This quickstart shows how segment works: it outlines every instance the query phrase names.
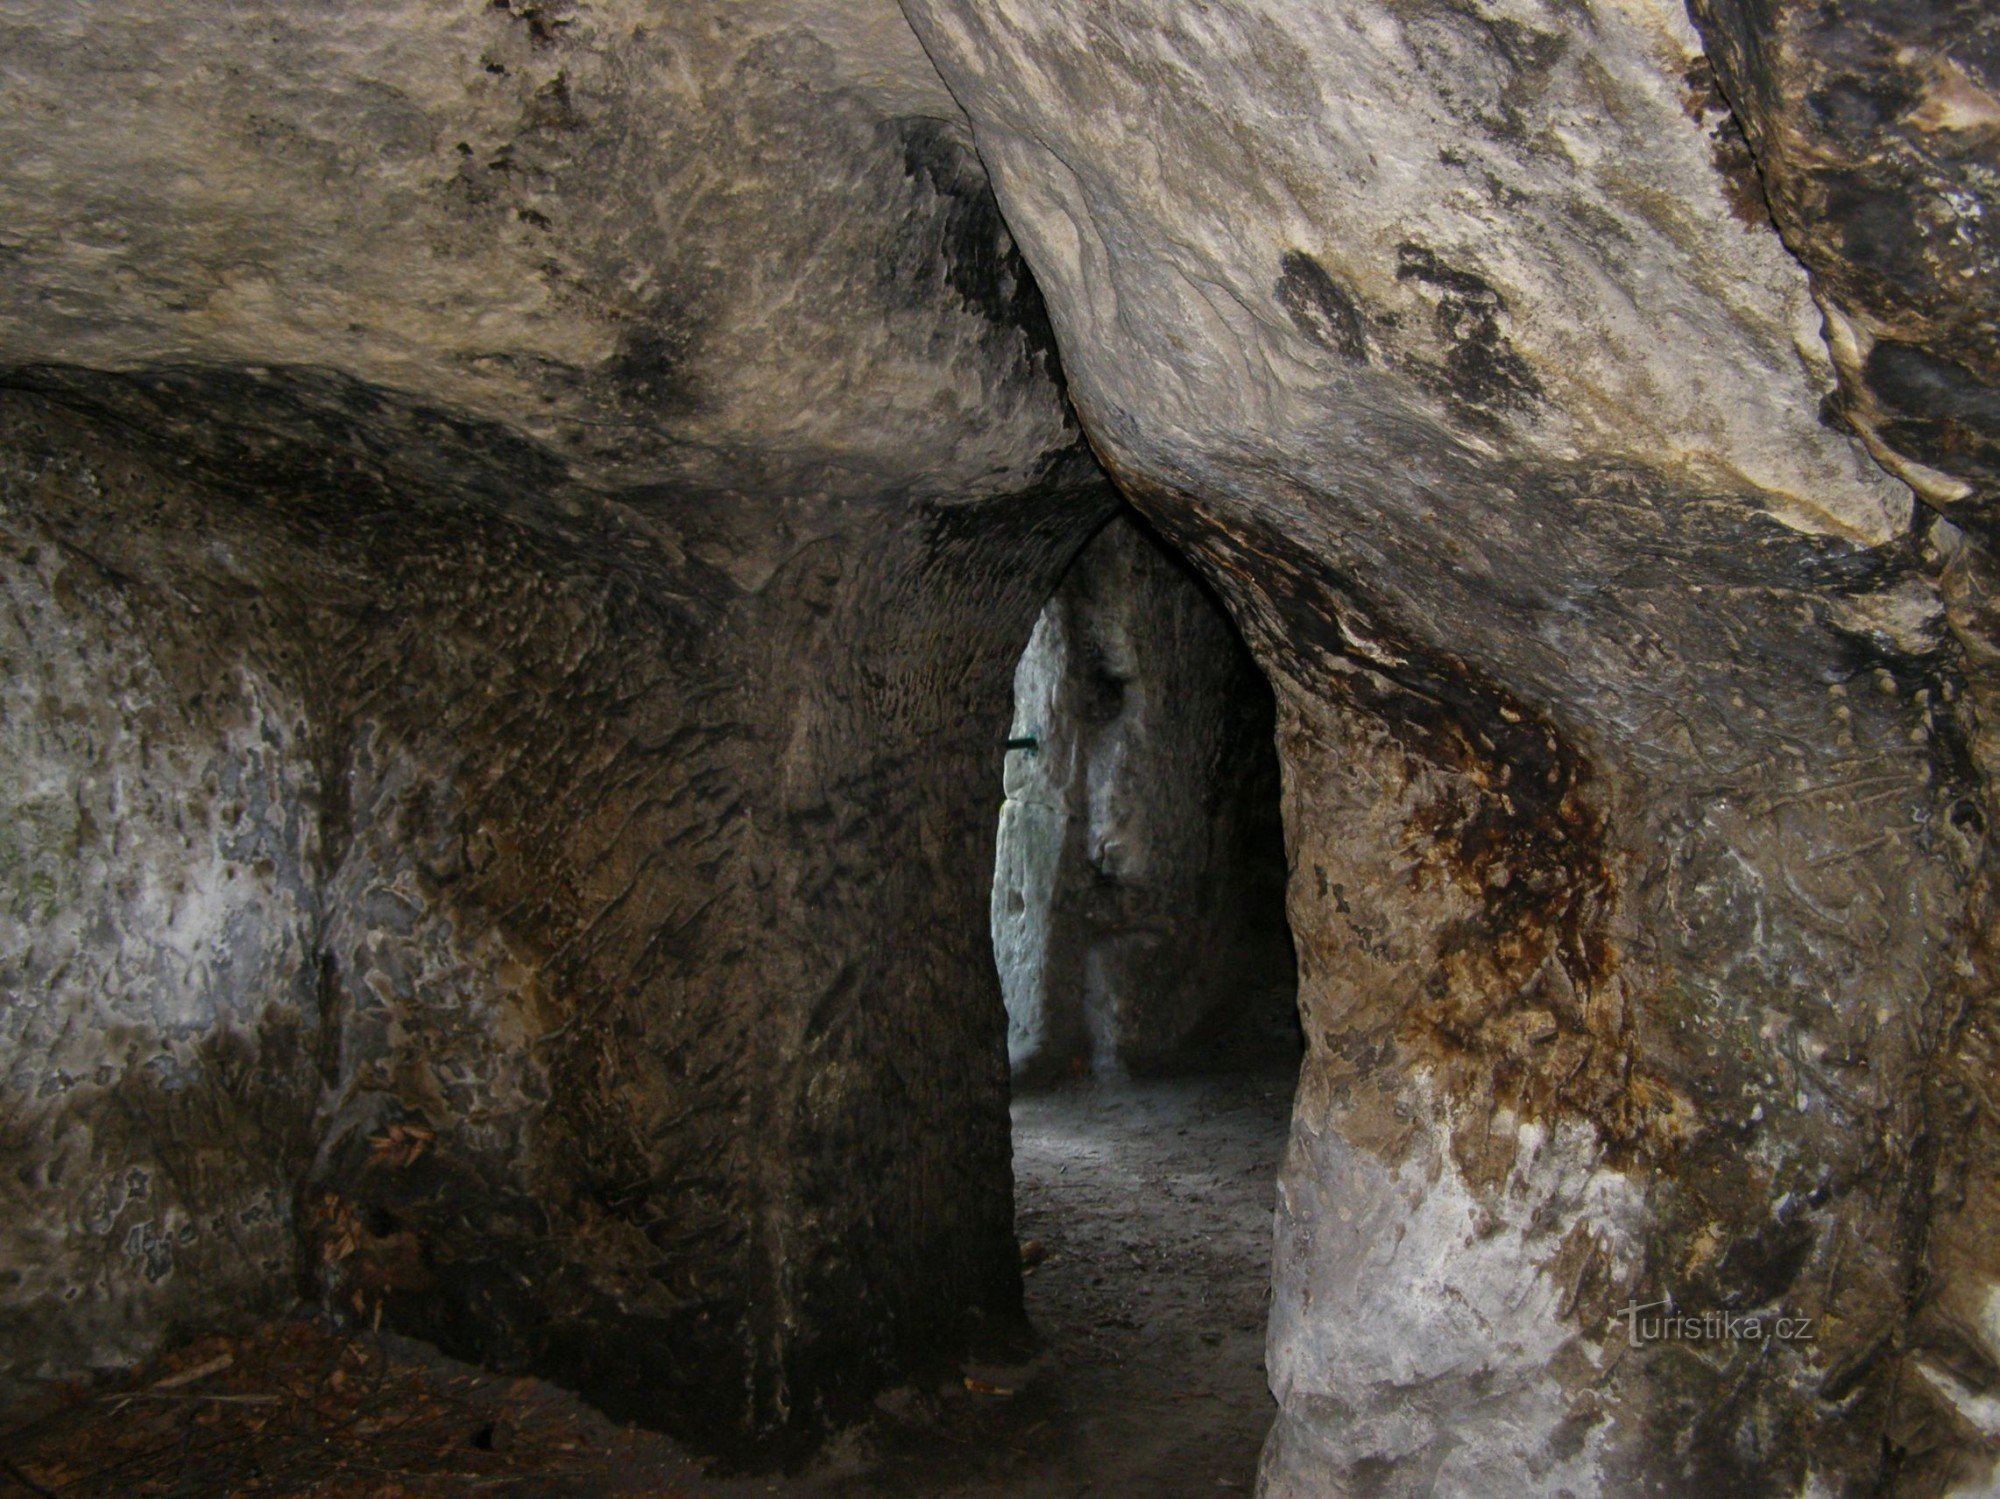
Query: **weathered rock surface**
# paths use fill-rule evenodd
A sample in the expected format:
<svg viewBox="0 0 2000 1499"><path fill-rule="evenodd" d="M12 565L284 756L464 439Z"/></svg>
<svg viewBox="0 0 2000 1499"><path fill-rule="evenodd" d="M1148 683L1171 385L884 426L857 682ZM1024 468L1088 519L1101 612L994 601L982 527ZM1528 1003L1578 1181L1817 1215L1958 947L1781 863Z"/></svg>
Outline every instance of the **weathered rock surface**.
<svg viewBox="0 0 2000 1499"><path fill-rule="evenodd" d="M1990 818L2000 681L1993 566L1993 20L1975 0L1853 5L1647 0L904 0L777 0L656 7L625 0L300 7L18 1L0 8L0 465L5 843L0 845L0 1334L8 1389L134 1355L192 1322L278 1300L299 1282L485 1361L553 1372L619 1411L709 1432L800 1426L1019 1307L1007 1207L1004 1015L983 932L1008 675L1063 567L1110 507L1065 406L1054 350L1092 445L1227 601L1276 691L1308 1057L1282 1189L1270 1358L1283 1411L1264 1460L1267 1494L1982 1494L2000 1481ZM1812 1340L1631 1345L1616 1309L1669 1296L1683 1309L1811 1319Z"/></svg>
<svg viewBox="0 0 2000 1499"><path fill-rule="evenodd" d="M17 612L41 663L8 733L20 741L8 974L9 1305L15 1378L115 1361L214 1309L259 1306L318 1276L336 1301L486 1361L552 1372L623 1414L723 1431L804 1419L883 1369L958 1342L968 1313L1005 1323L1014 1301L1001 1010L983 934L984 882L954 872L991 866L991 803L1013 654L1099 492L1087 469L1000 504L903 501L867 516L765 515L770 539L803 552L750 590L687 555L713 536L699 512L583 490L549 464L527 484L507 434L388 406L382 392L295 376L53 377L8 398L6 513ZM360 459L391 422L438 445ZM221 430L191 430L184 412L220 413ZM926 940L879 941L912 920Z"/></svg>
<svg viewBox="0 0 2000 1499"><path fill-rule="evenodd" d="M813 1422L902 1369L1019 1316L1009 1201L1004 1022L984 926L1008 678L1041 601L1111 502L1058 393L1045 322L950 102L893 9L767 5L702 8L479 4L304 13L266 6L18 6L6 11L5 292L0 294L8 657L0 1292L7 1390L134 1357L181 1328L314 1292L486 1362L555 1374L609 1407L713 1440Z"/></svg>
<svg viewBox="0 0 2000 1499"><path fill-rule="evenodd" d="M1015 276L959 115L910 35L885 4L781 1L678 5L670 21L632 0L439 5L410 0L312 16L252 1L127 6L15 4L1 18L12 131L0 178L9 208L0 247L8 272L7 359L107 367L186 362L322 366L522 431L592 480L630 484L768 473L795 459L822 465L818 484L869 490L885 469L983 489L1063 442L1063 412L1046 380L1023 377L1033 336L1020 323L1033 289Z"/></svg>
<svg viewBox="0 0 2000 1499"><path fill-rule="evenodd" d="M266 1311L290 1301L295 1253L292 1206L307 1163L313 1103L320 775L297 696L278 677L222 647L200 620L124 583L102 557L70 552L23 502L31 479L10 440L0 481L0 593L0 799L0 981L7 1172L0 1180L1 1341L13 1380L58 1378L149 1354L168 1319L196 1320L214 1304Z"/></svg>
<svg viewBox="0 0 2000 1499"><path fill-rule="evenodd" d="M1938 1157L1953 1133L1926 1092L1974 984L1963 949L1983 924L1984 796L1956 646L1911 496L1818 413L1837 380L1809 283L1760 208L1747 157L1718 110L1693 26L1670 4L1027 4L913 0L906 8L974 125L1009 220L1048 296L1072 394L1097 447L1160 528L1206 565L1278 687L1308 1059L1282 1191L1270 1357L1283 1414L1266 1453L1266 1493L1861 1493L1973 1473L1995 1349L1959 1338L1957 1414L1903 1350L1925 1279ZM1817 1342L1625 1347L1616 1309L1671 1295L1679 1306L1813 1317ZM1990 1252L1953 1266L1974 1303L1996 1279Z"/></svg>
<svg viewBox="0 0 2000 1499"><path fill-rule="evenodd" d="M1157 1068L1181 1059L1198 1032L1256 1020L1256 1000L1286 984L1292 956L1280 913L1286 879L1271 694L1212 595L1133 521L1118 519L1091 540L1043 611L1015 673L1013 737L1037 741L1007 758L993 892L993 941L1009 1018L1009 1057L1017 1080L1033 1084L1081 1067L1104 1073Z"/></svg>
<svg viewBox="0 0 2000 1499"><path fill-rule="evenodd" d="M2000 493L2000 138L2000 17L1978 0L1938 0L1817 7L1790 1L1697 0L1690 6L1710 46L1715 76L1753 146L1768 205L1787 243L1809 270L1828 315L1842 385L1828 412L1852 426L1882 463L1962 523L1980 526L1990 538Z"/></svg>

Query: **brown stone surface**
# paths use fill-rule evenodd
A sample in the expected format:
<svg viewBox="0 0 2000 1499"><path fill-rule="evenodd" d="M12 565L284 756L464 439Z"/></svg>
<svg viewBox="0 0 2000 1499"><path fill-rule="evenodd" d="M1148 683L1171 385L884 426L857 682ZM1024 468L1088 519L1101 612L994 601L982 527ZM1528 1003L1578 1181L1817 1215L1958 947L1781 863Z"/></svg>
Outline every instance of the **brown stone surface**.
<svg viewBox="0 0 2000 1499"><path fill-rule="evenodd" d="M1924 1374L1898 1351L1923 1288L1938 1120L1925 1086L1969 991L1964 945L1983 924L1984 794L1961 650L1947 622L1928 519L1817 411L1837 380L1805 274L1765 218L1743 212L1745 175L1686 91L1701 48L1684 15L1635 0L1574 11L1453 5L977 6L921 0L911 14L974 125L1007 215L1046 292L1078 412L1127 492L1228 598L1278 691L1308 1060L1281 1195L1271 1369L1282 1410L1264 1468L1266 1493L1868 1493L1906 1461L1881 1433ZM1671 1295L1679 1305L1815 1317L1812 1345L1621 1348L1615 1308ZM1977 1467L1965 1427L1944 1446Z"/></svg>
<svg viewBox="0 0 2000 1499"><path fill-rule="evenodd" d="M1785 0L1699 0L1690 7L1710 44L1714 76L1752 145L1771 213L1790 247L1814 276L1815 294L1827 310L1842 384L1828 415L1852 426L1882 462L1957 520L1991 530L2000 481L2000 246L1993 221L2000 210L2000 17L1978 0L1816 6Z"/></svg>
<svg viewBox="0 0 2000 1499"><path fill-rule="evenodd" d="M1009 671L1056 579L1112 502L1079 437L1224 599L1275 691L1308 1056L1280 1189L1266 1494L1980 1494L2000 1461L1990 866L1993 748L1993 22L1984 5L1512 0L825 0L653 7L626 0L299 7L21 2L0 13L0 598L0 1361L9 1398L300 1291L716 1442L813 1426L1016 1318L1000 1001L984 930ZM1629 1347L1610 1316L1668 1294L1683 1308L1811 1318L1812 1341Z"/></svg>

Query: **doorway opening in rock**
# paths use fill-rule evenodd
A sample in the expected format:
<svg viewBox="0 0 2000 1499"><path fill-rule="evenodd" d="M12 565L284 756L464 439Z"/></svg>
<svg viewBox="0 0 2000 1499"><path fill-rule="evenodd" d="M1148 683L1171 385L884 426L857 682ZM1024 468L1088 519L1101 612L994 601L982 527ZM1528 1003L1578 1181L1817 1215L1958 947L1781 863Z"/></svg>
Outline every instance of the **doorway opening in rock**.
<svg viewBox="0 0 2000 1499"><path fill-rule="evenodd" d="M1016 671L994 879L991 932L1009 1021L1009 1060L1018 1089L1064 1078L1235 1070L1259 1060L1297 1062L1296 976L1284 909L1286 875L1271 692L1219 602L1189 568L1136 519L1121 516L1105 526L1071 566L1040 616Z"/></svg>
<svg viewBox="0 0 2000 1499"><path fill-rule="evenodd" d="M1017 1214L1030 1318L1041 1339L1036 1416L1048 1423L1019 1456L1047 1492L1101 1490L1165 1496L1249 1490L1272 1414L1263 1360L1273 1191L1301 1053L1292 947L1284 915L1286 874L1271 692L1215 596L1139 520L1120 516L1086 547L1045 606L1017 670L991 910L995 956L1008 1011Z"/></svg>

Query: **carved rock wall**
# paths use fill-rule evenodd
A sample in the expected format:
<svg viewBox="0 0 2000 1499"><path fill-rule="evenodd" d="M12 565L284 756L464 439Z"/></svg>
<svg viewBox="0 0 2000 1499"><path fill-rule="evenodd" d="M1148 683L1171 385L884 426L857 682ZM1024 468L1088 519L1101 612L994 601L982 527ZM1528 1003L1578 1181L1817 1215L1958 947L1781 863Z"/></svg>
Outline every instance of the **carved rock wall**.
<svg viewBox="0 0 2000 1499"><path fill-rule="evenodd" d="M265 6L17 7L4 18L11 134L0 167L8 630L4 1173L0 1295L6 1392L137 1356L184 1327L282 1304L301 1289L484 1362L553 1374L610 1408L715 1442L810 1428L887 1377L1015 1324L1003 1017L984 927L1008 679L1041 601L1112 502L1062 402L1045 321L952 104L893 8L770 4L685 8L487 3L302 14Z"/></svg>
<svg viewBox="0 0 2000 1499"><path fill-rule="evenodd" d="M1 481L6 611L0 617L0 782L6 815L1 851L0 970L6 1064L0 1102L9 1170L0 1182L0 1338L13 1380L47 1379L130 1362L150 1352L163 1327L198 1324L218 1304L269 1312L292 1298L294 1197L309 1160L318 916L319 772L298 699L278 677L218 646L202 623L151 590L135 589L101 558L71 552L30 502L30 488L63 480L27 472L10 448Z"/></svg>
<svg viewBox="0 0 2000 1499"><path fill-rule="evenodd" d="M1979 1461L1980 1441L1901 1350L1925 1296L1936 1155L1952 1139L1926 1093L1975 982L1962 955L1983 924L1986 811L1965 667L1938 584L1953 544L1819 407L1838 382L1808 278L1766 217L1688 18L1672 5L1018 4L911 0L912 20L975 126L1005 211L1048 297L1073 397L1097 448L1158 527L1206 567L1278 689L1307 1058L1281 1190L1270 1362L1282 1412L1265 1455L1265 1493L1863 1493ZM1813 1317L1814 1343L1626 1346L1617 1308L1671 1295L1681 1307ZM1958 1339L1967 1391L1991 1388L1991 1351ZM1882 1439L1924 1407L1927 1451Z"/></svg>
<svg viewBox="0 0 2000 1499"><path fill-rule="evenodd" d="M389 420L382 393L306 375L150 378L38 374L8 399L7 500L15 604L41 675L18 685L24 846L9 871L12 920L36 936L7 976L17 1047L8 1083L14 1380L115 1362L221 1306L254 1311L313 1281L332 1301L490 1363L553 1373L614 1410L714 1435L813 1419L873 1378L1017 1316L1007 1185L1003 1017L981 928L995 754L1017 642L1103 495L1087 464L998 506L923 504L796 533L799 517L765 519L790 556L753 592L689 558L701 522L524 475L502 432L462 427L426 455L452 484L404 463L324 476L366 445L362 429L331 449L294 436ZM906 921L960 937L880 943Z"/></svg>
<svg viewBox="0 0 2000 1499"><path fill-rule="evenodd" d="M1280 1196L1266 1493L1978 1493L1995 1481L1995 1120L1989 830L1999 634L1991 601L1992 22L1972 0L1839 7L1655 0L1011 0L770 0L661 9L627 0L297 7L27 3L0 14L0 363L4 693L0 1316L9 1390L140 1352L194 1319L276 1303L298 1282L489 1362L558 1374L616 1410L707 1432L800 1428L1018 1311L1007 1212L1004 1016L983 930L1007 681L1040 604L1111 503L1064 403L1131 498L1216 587L1275 687L1308 1056ZM1670 1295L1682 1308L1811 1319L1812 1341L1631 1346L1616 1309Z"/></svg>

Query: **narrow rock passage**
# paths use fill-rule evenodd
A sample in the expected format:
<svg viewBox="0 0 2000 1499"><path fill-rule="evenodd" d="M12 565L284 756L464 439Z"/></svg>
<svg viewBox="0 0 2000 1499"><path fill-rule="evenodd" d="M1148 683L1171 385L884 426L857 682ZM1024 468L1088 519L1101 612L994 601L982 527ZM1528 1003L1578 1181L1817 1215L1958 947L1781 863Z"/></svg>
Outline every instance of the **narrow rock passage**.
<svg viewBox="0 0 2000 1499"><path fill-rule="evenodd" d="M1026 1300L1042 1346L1028 1365L968 1368L968 1388L931 1394L906 1389L883 1397L875 1423L850 1435L811 1474L787 1484L768 1479L740 1490L848 1498L878 1495L978 1499L1024 1496L1121 1495L1168 1499L1252 1491L1261 1443L1275 1408L1266 1387L1263 1356L1273 1193L1296 1075L1295 1060L1236 1057L1227 1072L1129 1083L1075 1081L1016 1100L1013 1111L1018 1230L1030 1261Z"/></svg>
<svg viewBox="0 0 2000 1499"><path fill-rule="evenodd" d="M1279 1066L1228 1075L1117 1086L1074 1085L1015 1105L1016 1167L1021 1237L1047 1246L1048 1258L1029 1279L1029 1304L1068 1415L1077 1493L1207 1494L1252 1486L1257 1453L1274 1409L1265 1384L1263 1345L1269 1278L1271 1202L1296 1070Z"/></svg>

